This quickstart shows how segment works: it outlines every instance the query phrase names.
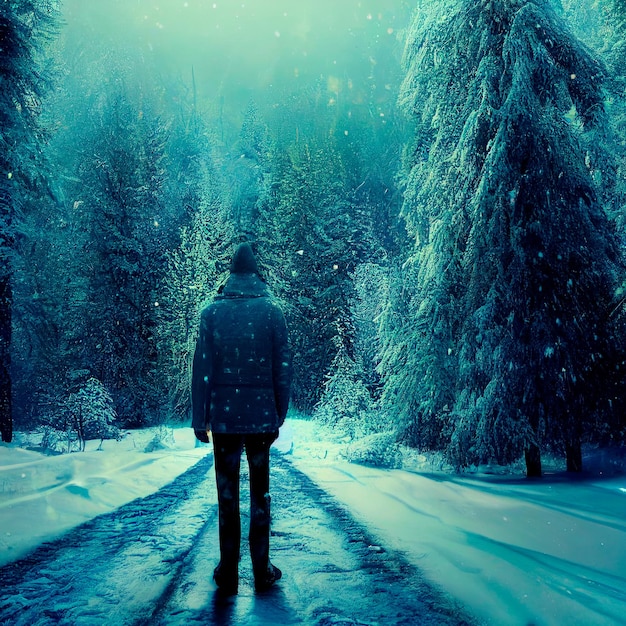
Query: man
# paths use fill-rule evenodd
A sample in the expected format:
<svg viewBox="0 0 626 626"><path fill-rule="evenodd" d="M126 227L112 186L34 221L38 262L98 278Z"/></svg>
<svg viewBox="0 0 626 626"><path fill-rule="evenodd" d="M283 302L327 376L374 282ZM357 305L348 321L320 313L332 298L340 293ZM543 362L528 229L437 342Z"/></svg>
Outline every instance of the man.
<svg viewBox="0 0 626 626"><path fill-rule="evenodd" d="M270 509L269 482L269 450L287 413L291 378L291 363L285 319L281 311L271 298L266 286L259 276L257 262L250 245L244 242L236 250L231 265L229 278L213 302L202 311L199 335L193 362L192 389L193 428L198 439L208 443L208 430L213 433L214 457L219 507L220 562L214 572L214 579L221 591L227 594L237 594L241 531L239 508L239 475L242 450L246 450L250 480L250 518L249 541L256 590L262 591L272 586L283 574L269 561Z"/></svg>

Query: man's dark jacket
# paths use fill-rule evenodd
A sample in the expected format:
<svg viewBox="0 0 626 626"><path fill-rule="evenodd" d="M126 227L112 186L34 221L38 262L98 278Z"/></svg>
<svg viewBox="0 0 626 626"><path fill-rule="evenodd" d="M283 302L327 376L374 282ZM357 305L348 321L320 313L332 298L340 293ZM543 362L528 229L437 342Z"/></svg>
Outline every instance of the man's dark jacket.
<svg viewBox="0 0 626 626"><path fill-rule="evenodd" d="M281 310L272 300L265 285L255 272L240 272L235 261L235 266L221 293L202 311L199 335L193 362L192 391L193 429L198 430L210 430L215 433L233 433L244 434L274 432L283 424L288 409L291 375L291 363L286 324Z"/></svg>

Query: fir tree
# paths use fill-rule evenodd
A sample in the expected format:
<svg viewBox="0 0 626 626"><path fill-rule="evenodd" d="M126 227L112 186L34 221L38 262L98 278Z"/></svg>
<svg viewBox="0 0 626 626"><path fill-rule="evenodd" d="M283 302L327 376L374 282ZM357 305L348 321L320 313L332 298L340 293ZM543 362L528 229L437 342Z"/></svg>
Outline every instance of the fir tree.
<svg viewBox="0 0 626 626"><path fill-rule="evenodd" d="M227 198L232 209L237 231L241 233L248 233L252 231L263 177L267 170L270 143L268 130L261 118L256 104L252 101L246 110L238 142L235 144L228 167L227 175L231 183L231 188Z"/></svg>
<svg viewBox="0 0 626 626"><path fill-rule="evenodd" d="M314 410L314 416L318 421L351 440L375 432L379 424L375 424L372 398L362 379L362 373L349 353L342 337L340 330L333 340L338 349L329 369L324 385L321 397Z"/></svg>
<svg viewBox="0 0 626 626"><path fill-rule="evenodd" d="M83 182L91 245L85 260L89 284L88 335L85 341L89 370L112 394L119 419L126 425L142 425L155 418L160 405L162 391L157 386L157 362L156 328L159 303L157 289L165 268L165 257L171 238L163 234L161 218L165 179L165 149L168 129L160 119L150 116L148 106L139 112L128 100L123 92L103 100L91 144L92 149L79 164L79 172Z"/></svg>
<svg viewBox="0 0 626 626"><path fill-rule="evenodd" d="M388 267L375 263L362 263L356 267L352 277L354 283L355 297L351 307L351 313L355 329L354 353L356 362L362 372L363 380L374 398L378 398L380 391L380 379L377 370L378 359L380 352L379 320L384 304L384 299L387 292L388 274Z"/></svg>
<svg viewBox="0 0 626 626"><path fill-rule="evenodd" d="M176 418L185 419L189 417L190 405L189 382L200 311L217 292L219 286L225 282L228 263L233 252L235 237L231 212L216 200L203 202L198 208L190 226L182 229L180 246L168 254L168 269L161 286L162 299L159 309L159 322L157 331L159 354L159 370L166 386L169 414Z"/></svg>
<svg viewBox="0 0 626 626"><path fill-rule="evenodd" d="M89 378L83 386L74 394L70 395L67 404L67 409L71 415L71 422L74 426L81 451L85 450L87 440L94 439L100 439L100 449L104 439L114 439L119 438L119 430L115 425L117 416L113 406L113 399L101 383L96 378Z"/></svg>
<svg viewBox="0 0 626 626"><path fill-rule="evenodd" d="M15 246L16 222L20 208L24 208L35 188L43 188L41 176L45 169L40 156L41 136L37 121L41 99L46 83L39 71L43 47L53 32L56 15L50 3L33 0L25 0L20 2L3 2L0 8L0 433L2 441L11 442L13 429L12 408L11 354L13 299L13 273L12 256Z"/></svg>
<svg viewBox="0 0 626 626"><path fill-rule="evenodd" d="M594 419L609 407L603 405L602 371L611 339L610 319L620 262L616 240L601 202L604 193L600 152L591 148L607 128L602 87L604 72L599 62L572 36L546 0L510 1L461 0L443 11L418 12L407 42L406 59L407 74L401 97L402 104L416 120L416 138L407 157L406 193L403 213L416 244L410 261L409 304L402 340L403 367L415 373L410 393L411 419L418 430L442 427L448 454L459 466L486 461L510 462L526 451L528 474L540 473L540 447L568 448L568 469L580 469L580 439L594 429ZM390 384L398 390L406 387L396 376Z"/></svg>
<svg viewBox="0 0 626 626"><path fill-rule="evenodd" d="M21 428L36 427L41 420L52 425L54 412L63 404L65 398L75 390L76 381L84 378L87 364L85 339L88 335L89 287L84 265L91 243L88 239L89 229L83 202L77 201L66 208L42 200L23 221L19 256L15 263L21 279L15 286L16 314L14 318L15 353L29 357L15 359L13 370L15 403L18 408L16 425Z"/></svg>
<svg viewBox="0 0 626 626"><path fill-rule="evenodd" d="M260 200L256 231L261 262L267 275L268 282L278 297L285 302L291 340L294 347L294 377L293 390L294 404L303 410L311 410L319 399L323 381L334 356L333 339L341 327L349 352L353 354L354 332L350 309L354 296L354 288L350 275L358 264L369 259L377 248L374 243L370 207L355 201L348 184L344 162L331 140L319 144L315 142L296 144L282 152L275 148L272 171L266 176Z"/></svg>

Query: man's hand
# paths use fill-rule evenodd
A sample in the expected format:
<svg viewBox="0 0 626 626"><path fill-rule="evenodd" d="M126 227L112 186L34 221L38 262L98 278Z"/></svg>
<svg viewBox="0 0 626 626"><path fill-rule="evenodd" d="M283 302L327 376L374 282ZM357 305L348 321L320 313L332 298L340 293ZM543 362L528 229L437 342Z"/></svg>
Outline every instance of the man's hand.
<svg viewBox="0 0 626 626"><path fill-rule="evenodd" d="M209 443L210 441L209 436L207 431L205 430L194 429L194 431L196 438L200 441L204 443Z"/></svg>

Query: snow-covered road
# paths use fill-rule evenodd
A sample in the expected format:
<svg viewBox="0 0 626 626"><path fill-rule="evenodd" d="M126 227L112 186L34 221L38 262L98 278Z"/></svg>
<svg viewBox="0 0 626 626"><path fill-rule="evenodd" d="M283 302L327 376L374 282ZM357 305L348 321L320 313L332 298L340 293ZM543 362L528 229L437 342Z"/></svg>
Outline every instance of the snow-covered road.
<svg viewBox="0 0 626 626"><path fill-rule="evenodd" d="M180 624L381 624L462 623L464 618L454 602L488 626L616 626L626 621L626 483L619 473L608 479L597 472L580 481L558 471L534 482L517 475L456 475L421 467L420 471L388 470L349 464L342 456L346 443L331 441L308 420L287 420L272 455L273 557L286 575L274 593L264 596L253 593L248 557L244 553L240 594L232 603L216 603L211 574L218 555L215 487L210 446L196 447L191 428L174 429L156 449L152 444L154 432L131 432L122 442L105 442L104 451L96 451L97 441L85 453L48 456L13 445L0 447L0 624Z"/></svg>
<svg viewBox="0 0 626 626"><path fill-rule="evenodd" d="M418 570L396 552L373 541L366 529L332 498L278 453L273 455L273 534L272 545L273 559L286 572L282 582L268 594L254 593L248 555L242 557L240 595L228 600L220 599L211 578L217 553L217 512L211 454L206 455L195 466L153 495L135 500L110 514L100 516L36 550L26 558L1 568L2 596L0 603L0 623L17 626L74 625L202 624L259 626L283 624L393 624L411 626L418 624L452 625L470 623L452 600L426 584Z"/></svg>

